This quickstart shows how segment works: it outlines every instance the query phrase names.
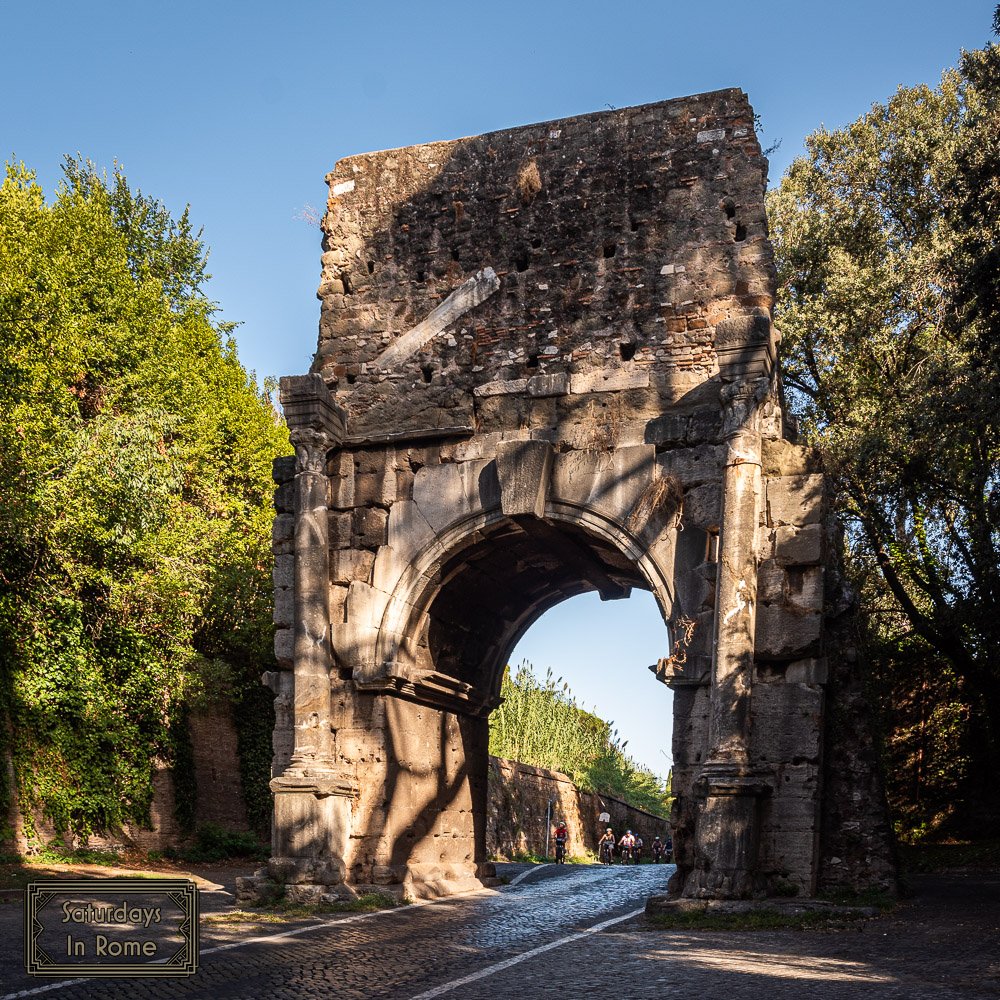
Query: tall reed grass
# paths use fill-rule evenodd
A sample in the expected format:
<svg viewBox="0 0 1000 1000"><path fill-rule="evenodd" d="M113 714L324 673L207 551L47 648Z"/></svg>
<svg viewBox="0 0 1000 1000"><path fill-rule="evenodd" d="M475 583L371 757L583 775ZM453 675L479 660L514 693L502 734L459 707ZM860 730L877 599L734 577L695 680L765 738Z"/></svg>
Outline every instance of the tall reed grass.
<svg viewBox="0 0 1000 1000"><path fill-rule="evenodd" d="M616 797L633 806L664 817L668 815L670 801L669 784L664 788L655 774L626 755L627 740L620 742L613 724L580 707L571 693L568 683L548 670L542 679L537 678L528 664L522 664L515 677L506 667L501 688L502 703L490 716L490 754L565 773L582 789Z"/></svg>

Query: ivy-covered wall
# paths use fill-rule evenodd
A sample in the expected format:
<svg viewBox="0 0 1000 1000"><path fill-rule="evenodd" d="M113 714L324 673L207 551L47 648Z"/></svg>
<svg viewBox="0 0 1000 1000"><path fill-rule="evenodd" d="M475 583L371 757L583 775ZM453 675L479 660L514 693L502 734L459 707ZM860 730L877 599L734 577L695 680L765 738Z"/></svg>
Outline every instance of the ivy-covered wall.
<svg viewBox="0 0 1000 1000"><path fill-rule="evenodd" d="M256 749L252 733L266 724L266 716L242 737L236 721L241 709L222 700L186 716L183 735L175 732L175 760L171 766L161 759L152 761L152 791L149 823L126 822L119 830L95 830L88 839L88 846L100 848L134 847L144 851L159 851L182 846L199 827L210 823L229 831L252 831L266 841L269 831L270 795L267 786L268 772L254 775L255 786L247 796L243 777L253 770ZM78 847L79 841L58 833L53 822L37 810L25 818L11 809L8 813L9 830L16 850L27 853L36 846L58 840ZM266 800L269 809L263 826L251 823L247 801L258 804ZM250 759L243 761L240 753L241 742L248 746Z"/></svg>

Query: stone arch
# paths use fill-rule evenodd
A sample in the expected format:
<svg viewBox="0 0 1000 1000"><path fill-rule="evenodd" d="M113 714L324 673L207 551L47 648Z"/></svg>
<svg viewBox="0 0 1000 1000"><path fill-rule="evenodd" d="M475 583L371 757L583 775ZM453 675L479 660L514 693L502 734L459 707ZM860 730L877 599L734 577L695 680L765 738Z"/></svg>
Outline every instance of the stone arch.
<svg viewBox="0 0 1000 1000"><path fill-rule="evenodd" d="M763 201L766 172L746 95L729 90L449 142L350 157L332 171L324 240L320 341L311 374L282 379L281 398L296 457L275 463L275 650L279 667L265 678L276 694L272 873L303 901L373 883L422 896L472 887L481 873L486 724L499 662L537 611L575 586L589 586L612 598L640 585L652 589L677 639L656 675L673 688L675 894L731 899L774 889L812 894L819 882L855 884L841 857L856 842L869 872L892 872L884 813L826 799L824 762L837 758L858 788L874 781L859 728L827 730L827 684L856 693L858 686L824 478L813 453L793 443L784 419L771 315L775 277ZM474 563L485 556L501 594L477 581ZM530 193L518 181L528 154L534 167ZM487 635L474 636L462 617L488 623Z"/></svg>
<svg viewBox="0 0 1000 1000"><path fill-rule="evenodd" d="M460 515L414 555L405 559L405 566L386 605L378 632L374 661L379 667L380 678L365 678L364 685L378 684L393 674L393 666L405 654L404 647L427 636L432 609L443 588L440 576L443 566L460 573L460 561L472 554L480 557L497 544L489 540L491 530L513 524L498 506ZM533 522L547 526L540 532L550 538L552 530L566 525L580 534L592 535L615 547L636 567L637 584L653 593L665 622L664 656L669 644L670 617L674 602L672 585L668 576L673 566L661 566L648 549L623 525L596 508L553 501L546 504L542 517L519 524L530 537ZM492 644L494 655L481 665L486 683L481 702L489 709L495 706L502 668L522 635L547 609L576 594L601 587L588 580L582 556L574 566L567 567L565 578L553 582L551 591L524 598L522 611L501 630ZM557 548L565 544L572 553L582 543L571 536L564 542L556 542ZM673 555L673 545L660 545L661 554ZM623 586L611 599L628 596L628 588ZM420 668L412 654L404 668ZM432 659L427 669L435 669L434 649L428 650ZM600 578L602 571L596 563L591 572ZM574 587L567 592L560 585ZM551 554L558 559L560 551Z"/></svg>

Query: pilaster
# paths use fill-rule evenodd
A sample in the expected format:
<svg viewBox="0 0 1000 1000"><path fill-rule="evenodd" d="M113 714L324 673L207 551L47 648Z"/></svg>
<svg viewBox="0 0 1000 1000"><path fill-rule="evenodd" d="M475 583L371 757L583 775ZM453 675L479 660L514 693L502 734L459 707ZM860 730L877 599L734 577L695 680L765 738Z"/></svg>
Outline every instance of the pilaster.
<svg viewBox="0 0 1000 1000"><path fill-rule="evenodd" d="M733 898L748 897L757 889L756 868L760 816L759 799L770 791L766 779L752 772L750 760L750 731L756 606L758 533L762 506L762 437L760 428L763 404L770 394L774 346L768 317L753 316L721 324L717 334L722 390L724 457L708 743L708 752L693 789L699 802L696 820L694 869L688 873L683 890L686 896Z"/></svg>
<svg viewBox="0 0 1000 1000"><path fill-rule="evenodd" d="M345 415L332 399L321 376L312 374L281 379L281 400L295 453L293 550L294 556L293 669L291 708L294 745L287 769L269 782L275 797L271 874L292 883L312 882L329 885L343 881L343 859L350 827L350 800L356 791L354 779L337 766L331 721L330 672L333 665L330 635L328 506L329 486L326 465L330 451L340 445L345 435Z"/></svg>

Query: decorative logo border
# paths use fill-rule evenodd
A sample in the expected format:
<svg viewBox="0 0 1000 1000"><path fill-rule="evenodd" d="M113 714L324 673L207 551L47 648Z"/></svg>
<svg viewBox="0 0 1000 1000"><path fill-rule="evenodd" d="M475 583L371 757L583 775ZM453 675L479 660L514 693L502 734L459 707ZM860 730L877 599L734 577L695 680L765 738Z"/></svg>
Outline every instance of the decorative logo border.
<svg viewBox="0 0 1000 1000"><path fill-rule="evenodd" d="M32 976L161 978L189 976L197 972L199 953L199 895L195 883L185 879L117 879L110 878L81 880L57 879L28 883L25 892L24 928L25 970ZM55 897L66 893L107 894L118 896L133 894L162 894L182 912L179 929L183 942L174 954L147 964L135 963L60 963L51 958L37 942L45 927L39 919L40 910Z"/></svg>

